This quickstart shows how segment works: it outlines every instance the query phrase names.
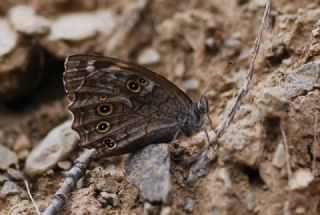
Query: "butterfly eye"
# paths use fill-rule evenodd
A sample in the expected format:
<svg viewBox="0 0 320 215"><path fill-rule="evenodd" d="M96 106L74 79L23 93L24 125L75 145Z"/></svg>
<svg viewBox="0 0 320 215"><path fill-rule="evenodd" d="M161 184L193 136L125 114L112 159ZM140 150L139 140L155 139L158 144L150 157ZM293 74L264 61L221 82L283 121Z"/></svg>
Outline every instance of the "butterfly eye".
<svg viewBox="0 0 320 215"><path fill-rule="evenodd" d="M101 133L107 132L108 131L110 127L110 123L105 121L103 121L99 122L96 126L96 131L100 132Z"/></svg>
<svg viewBox="0 0 320 215"><path fill-rule="evenodd" d="M97 111L100 115L105 116L110 115L112 113L113 109L113 108L112 104L101 104L97 107Z"/></svg>
<svg viewBox="0 0 320 215"><path fill-rule="evenodd" d="M148 84L148 81L145 79L141 77L137 79L137 82L142 85L144 86Z"/></svg>
<svg viewBox="0 0 320 215"><path fill-rule="evenodd" d="M109 138L107 138L103 140L103 144L109 149L112 149L116 147L116 145L113 139Z"/></svg>
<svg viewBox="0 0 320 215"><path fill-rule="evenodd" d="M131 91L137 93L135 92L140 92L141 88L139 84L135 81L133 80L128 80L127 83L127 88Z"/></svg>

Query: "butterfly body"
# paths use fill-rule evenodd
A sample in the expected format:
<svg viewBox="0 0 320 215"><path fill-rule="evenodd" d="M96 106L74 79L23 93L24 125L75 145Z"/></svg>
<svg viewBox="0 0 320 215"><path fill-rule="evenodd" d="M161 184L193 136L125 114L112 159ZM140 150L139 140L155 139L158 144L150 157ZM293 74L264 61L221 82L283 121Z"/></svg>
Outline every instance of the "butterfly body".
<svg viewBox="0 0 320 215"><path fill-rule="evenodd" d="M172 83L163 77L141 66L118 59L92 55L74 55L67 58L65 64L64 83L70 102L69 108L72 113L74 118L72 127L79 134L80 140L80 146L86 148L96 148L98 157L111 156L132 152L134 150L149 144L158 143L170 142L178 132L182 133L189 136L199 131L203 123L203 117L207 112L207 101L205 97L197 103L193 103L189 97Z"/></svg>

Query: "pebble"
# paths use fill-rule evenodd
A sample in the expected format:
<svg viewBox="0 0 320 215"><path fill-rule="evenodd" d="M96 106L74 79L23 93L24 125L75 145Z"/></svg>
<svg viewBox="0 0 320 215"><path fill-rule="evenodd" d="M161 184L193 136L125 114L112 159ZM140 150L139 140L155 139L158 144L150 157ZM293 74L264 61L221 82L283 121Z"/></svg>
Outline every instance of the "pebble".
<svg viewBox="0 0 320 215"><path fill-rule="evenodd" d="M118 207L120 205L120 201L117 195L113 193L101 192L98 198L98 200L101 204L102 206L106 206L110 205L114 207Z"/></svg>
<svg viewBox="0 0 320 215"><path fill-rule="evenodd" d="M9 53L16 47L18 40L18 36L16 32L12 29L7 20L0 18L0 57L1 57Z"/></svg>
<svg viewBox="0 0 320 215"><path fill-rule="evenodd" d="M224 47L231 48L236 48L241 46L241 44L240 40L236 39L233 39L232 38L224 40L223 45Z"/></svg>
<svg viewBox="0 0 320 215"><path fill-rule="evenodd" d="M302 94L306 91L308 91L312 89L316 84L319 77L320 71L320 61L314 61L305 64L299 67L294 70L290 70L286 72L285 80L282 86L282 87L288 91L289 97L290 98L295 97Z"/></svg>
<svg viewBox="0 0 320 215"><path fill-rule="evenodd" d="M194 202L191 198L187 198L182 206L182 209L187 212L190 213L192 213L194 206Z"/></svg>
<svg viewBox="0 0 320 215"><path fill-rule="evenodd" d="M15 142L14 147L13 146L14 151L19 152L23 150L28 149L31 147L31 144L29 139L27 135L23 134L19 135Z"/></svg>
<svg viewBox="0 0 320 215"><path fill-rule="evenodd" d="M7 170L10 166L15 165L17 166L18 164L18 158L16 154L8 148L2 145L0 145L0 170Z"/></svg>
<svg viewBox="0 0 320 215"><path fill-rule="evenodd" d="M95 180L95 190L103 191L109 193L117 193L119 190L119 186L118 182L110 178L99 178Z"/></svg>
<svg viewBox="0 0 320 215"><path fill-rule="evenodd" d="M285 165L286 161L286 155L284 145L281 143L280 142L277 146L277 147L274 154L272 162L273 166L278 167L276 168L281 168Z"/></svg>
<svg viewBox="0 0 320 215"><path fill-rule="evenodd" d="M143 215L152 215L159 214L159 213L161 209L160 207L162 206L158 205L154 204L156 205L154 205L148 202L145 202L144 204L144 208Z"/></svg>
<svg viewBox="0 0 320 215"><path fill-rule="evenodd" d="M30 35L35 34L42 34L48 32L50 25L50 21L47 19L41 16L37 15L35 11L32 7L25 5L20 5L13 7L9 12L9 17L10 21L15 29L20 32Z"/></svg>
<svg viewBox="0 0 320 215"><path fill-rule="evenodd" d="M142 65L148 65L158 63L160 61L161 57L157 50L151 47L149 48L143 49L141 53L139 54L138 59L138 63Z"/></svg>
<svg viewBox="0 0 320 215"><path fill-rule="evenodd" d="M314 176L310 170L308 169L297 169L299 170L295 171L289 181L289 188L292 190L302 189L307 188L310 183L314 180Z"/></svg>
<svg viewBox="0 0 320 215"><path fill-rule="evenodd" d="M25 191L15 183L11 181L5 181L5 182L0 191L0 199L3 199L7 197L7 196L11 196L12 195L25 193Z"/></svg>
<svg viewBox="0 0 320 215"><path fill-rule="evenodd" d="M13 179L18 180L23 180L24 178L23 174L21 172L17 170L12 168L8 168L7 172L9 176Z"/></svg>
<svg viewBox="0 0 320 215"><path fill-rule="evenodd" d="M47 171L56 165L62 159L68 155L72 150L75 147L78 136L76 132L71 129L71 124L72 124L71 120L63 123L52 130L31 152L26 161L25 171L28 176L33 177L37 175L41 174Z"/></svg>
<svg viewBox="0 0 320 215"><path fill-rule="evenodd" d="M223 181L226 188L231 188L232 186L232 184L229 173L228 172L226 169L227 168L222 168L218 171L219 179L221 179Z"/></svg>
<svg viewBox="0 0 320 215"><path fill-rule="evenodd" d="M177 62L177 63L174 68L174 73L176 77L183 77L183 76L185 72L185 66L184 62L181 61Z"/></svg>
<svg viewBox="0 0 320 215"><path fill-rule="evenodd" d="M297 207L295 210L295 214L300 215L306 214L306 209L303 207Z"/></svg>
<svg viewBox="0 0 320 215"><path fill-rule="evenodd" d="M187 90L194 90L198 89L200 85L200 81L196 79L189 79L187 80L182 83L183 87Z"/></svg>
<svg viewBox="0 0 320 215"><path fill-rule="evenodd" d="M57 164L59 168L63 169L64 170L69 170L71 168L72 164L70 161L59 161L61 162L57 162L59 163Z"/></svg>
<svg viewBox="0 0 320 215"><path fill-rule="evenodd" d="M168 144L151 144L131 154L125 163L126 179L131 183L138 187L143 197L147 200L151 202L162 202L167 203L171 201L171 192L172 188L170 174L170 155L168 147Z"/></svg>
<svg viewBox="0 0 320 215"><path fill-rule="evenodd" d="M62 40L79 41L90 38L99 32L103 33L104 35L108 35L113 32L117 25L118 21L113 13L109 10L100 10L96 12L83 13L85 12L64 15L60 17L52 23L49 38L51 40Z"/></svg>
<svg viewBox="0 0 320 215"><path fill-rule="evenodd" d="M4 182L9 180L8 177L2 174L0 174L0 184L1 186Z"/></svg>
<svg viewBox="0 0 320 215"><path fill-rule="evenodd" d="M171 207L167 206L166 207L162 207L160 214L161 215L169 215L171 212Z"/></svg>
<svg viewBox="0 0 320 215"><path fill-rule="evenodd" d="M266 5L268 0L255 0L254 2L257 6L261 7L265 7L265 5Z"/></svg>

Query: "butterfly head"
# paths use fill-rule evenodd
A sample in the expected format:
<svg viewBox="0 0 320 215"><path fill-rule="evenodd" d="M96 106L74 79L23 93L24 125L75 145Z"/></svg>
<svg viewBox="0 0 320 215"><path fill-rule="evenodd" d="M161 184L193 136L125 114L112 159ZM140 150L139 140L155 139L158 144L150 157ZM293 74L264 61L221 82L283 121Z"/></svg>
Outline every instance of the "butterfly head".
<svg viewBox="0 0 320 215"><path fill-rule="evenodd" d="M209 106L208 105L208 101L206 97L204 95L198 102L194 103L189 113L186 118L184 118L183 124L181 128L182 132L187 136L190 136L200 131L206 119L206 117L208 113Z"/></svg>
<svg viewBox="0 0 320 215"><path fill-rule="evenodd" d="M208 101L206 97L204 95L199 101L195 103L196 108L199 114L203 115L204 114L208 114L209 108Z"/></svg>

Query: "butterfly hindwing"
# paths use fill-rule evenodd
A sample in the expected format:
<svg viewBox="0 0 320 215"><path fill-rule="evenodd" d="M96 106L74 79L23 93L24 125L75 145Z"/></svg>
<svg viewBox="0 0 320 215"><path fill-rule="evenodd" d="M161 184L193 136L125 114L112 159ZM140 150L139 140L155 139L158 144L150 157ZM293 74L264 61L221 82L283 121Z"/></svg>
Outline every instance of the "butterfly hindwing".
<svg viewBox="0 0 320 215"><path fill-rule="evenodd" d="M73 129L77 131L80 137L80 146L87 148L96 148L98 152L98 156L110 156L129 152L135 149L151 143L170 141L179 128L177 117L187 111L192 103L188 96L184 94L181 90L161 76L137 65L116 59L89 55L75 55L68 58L65 63L64 83L70 102L69 108L74 117Z"/></svg>

